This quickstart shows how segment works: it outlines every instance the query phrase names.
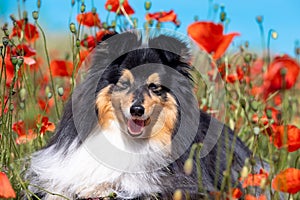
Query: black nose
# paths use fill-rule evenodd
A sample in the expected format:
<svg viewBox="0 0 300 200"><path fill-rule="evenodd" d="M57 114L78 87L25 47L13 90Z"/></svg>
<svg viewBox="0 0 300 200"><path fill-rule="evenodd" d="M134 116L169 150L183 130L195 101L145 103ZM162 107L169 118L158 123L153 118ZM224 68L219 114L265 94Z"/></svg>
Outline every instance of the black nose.
<svg viewBox="0 0 300 200"><path fill-rule="evenodd" d="M140 105L132 105L130 109L130 112L132 116L142 116L144 113L144 107Z"/></svg>

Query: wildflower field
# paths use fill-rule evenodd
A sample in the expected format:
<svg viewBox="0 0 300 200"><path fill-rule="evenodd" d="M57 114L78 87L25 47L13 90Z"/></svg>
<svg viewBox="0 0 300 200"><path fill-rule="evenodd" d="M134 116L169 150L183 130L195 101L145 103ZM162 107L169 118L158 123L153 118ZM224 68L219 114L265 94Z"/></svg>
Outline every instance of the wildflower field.
<svg viewBox="0 0 300 200"><path fill-rule="evenodd" d="M33 194L27 189L29 184L24 178L24 173L30 162L29 155L46 145L48 140L53 134L62 114L64 105L70 96L77 83L77 73L88 59L89 54L107 33L122 32L136 28L143 29L154 29L158 31L166 26L175 30L181 26L180 17L173 9L172 5L166 6L160 10L151 10L152 1L139 1L144 5L145 13L144 19L135 19L135 5L131 5L129 0L109 0L92 4L96 7L87 7L84 0L70 1L70 7L76 14L76 18L70 19L69 29L69 37L65 39L66 52L58 51L54 53L52 47L56 41L47 37L47 33L40 22L39 12L43 2L38 0L34 11L26 10L26 1L16 0L16 8L19 13L10 15L10 21L1 22L0 69L0 198L6 198L19 199L23 195L29 197ZM300 82L299 78L300 64L300 46L295 47L295 55L282 54L278 55L270 49L270 41L278 37L277 32L273 30L264 33L264 21L262 16L254 17L257 22L257 31L260 32L262 42L261 53L249 50L247 42L228 51L234 39L240 35L239 31L227 33L224 29L227 24L226 10L222 5L211 10L218 16L214 21L200 21L196 16L193 23L189 24L185 34L205 53L210 69L206 74L200 74L205 79L223 81L226 99L224 116L221 116L225 124L231 127L252 151L254 155L247 160L241 172L239 181L245 190L243 192L230 184L230 180L224 179L224 187L214 193L216 199L267 199L267 195L272 199L278 199L281 192L285 199L295 200L300 199L300 108ZM195 85L194 90L199 102L199 108L219 118L221 114L213 107L212 91L204 86L195 75ZM262 168L256 175L252 170L258 160L264 160L271 166L268 171ZM250 186L260 187L264 192L260 197L254 197ZM173 199L181 199L184 191L176 191ZM97 6L105 6L107 13L97 13ZM230 171L223 173L228 175Z"/></svg>

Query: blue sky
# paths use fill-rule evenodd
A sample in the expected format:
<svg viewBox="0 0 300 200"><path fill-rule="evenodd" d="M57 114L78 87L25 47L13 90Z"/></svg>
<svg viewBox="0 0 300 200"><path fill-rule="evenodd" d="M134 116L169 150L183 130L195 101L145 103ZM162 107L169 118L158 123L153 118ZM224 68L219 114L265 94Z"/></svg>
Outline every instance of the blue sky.
<svg viewBox="0 0 300 200"><path fill-rule="evenodd" d="M212 20L212 17L208 18L209 2L213 4L224 5L227 17L231 20L226 31L228 32L238 32L242 35L235 38L234 43L237 45L242 44L246 41L249 41L251 49L258 51L261 49L261 40L258 26L255 19L259 15L264 16L264 22L265 36L270 28L277 31L279 36L277 40L271 40L271 46L272 52L278 54L287 53L294 56L295 41L300 39L300 0L250 0L246 1L240 0L152 0L152 5L151 12L173 9L178 15L179 20L182 22L182 26L177 30L185 34L187 26L194 21L194 16L197 15L200 20ZM40 13L40 22L42 26L46 28L48 32L66 34L69 32L69 20L71 15L71 21L75 21L77 10L75 8L71 14L71 0L42 0L42 5ZM17 0L0 0L0 21L1 25L5 22L10 22L9 17L10 13L18 17L17 4ZM143 25L145 12L144 7L144 0L128 0L137 13L133 16L139 18L139 28ZM86 0L87 10L91 10L92 2L97 9L101 19L105 20L107 13L104 9L105 0ZM36 9L36 0L26 0L25 6L30 16L32 11ZM166 24L165 27L173 27L172 24Z"/></svg>

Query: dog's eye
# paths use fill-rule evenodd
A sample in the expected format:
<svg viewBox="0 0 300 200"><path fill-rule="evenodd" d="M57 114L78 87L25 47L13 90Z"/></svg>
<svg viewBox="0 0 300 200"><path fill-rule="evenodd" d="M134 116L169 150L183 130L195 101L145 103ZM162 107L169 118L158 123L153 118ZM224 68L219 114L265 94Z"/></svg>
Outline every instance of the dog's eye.
<svg viewBox="0 0 300 200"><path fill-rule="evenodd" d="M162 87L160 85L152 83L151 82L148 86L149 90L150 90L154 93L158 95L162 94L161 93Z"/></svg>

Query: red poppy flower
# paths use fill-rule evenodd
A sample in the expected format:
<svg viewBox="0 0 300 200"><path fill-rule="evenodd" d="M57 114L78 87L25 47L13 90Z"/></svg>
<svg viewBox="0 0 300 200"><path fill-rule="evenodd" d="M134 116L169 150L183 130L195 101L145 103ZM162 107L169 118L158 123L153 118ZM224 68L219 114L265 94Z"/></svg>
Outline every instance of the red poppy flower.
<svg viewBox="0 0 300 200"><path fill-rule="evenodd" d="M4 172L0 172L0 198L16 198L16 194L13 188L12 187L10 182L8 178Z"/></svg>
<svg viewBox="0 0 300 200"><path fill-rule="evenodd" d="M227 196L226 200L232 199L235 200L233 199L237 199L241 198L242 194L243 194L241 190L237 188L234 188L231 190L231 194L227 193L226 196ZM214 195L214 199L221 199L221 192L217 191L210 192L210 193L213 197Z"/></svg>
<svg viewBox="0 0 300 200"><path fill-rule="evenodd" d="M237 67L236 72L236 74L229 74L226 78L226 82L231 83L233 83L237 81L241 81L244 77L244 73L241 67Z"/></svg>
<svg viewBox="0 0 300 200"><path fill-rule="evenodd" d="M284 144L285 138L285 126L283 125L273 125L272 127L273 133L270 137L270 141L274 144L274 146L278 148L287 147L289 152L292 152L298 150L300 147L300 129L293 125L287 125L286 129L287 135L287 144Z"/></svg>
<svg viewBox="0 0 300 200"><path fill-rule="evenodd" d="M38 105L41 110L47 112L45 113L49 113L51 108L53 107L54 103L54 99L52 98L50 99L46 102L45 100L41 99L38 100Z"/></svg>
<svg viewBox="0 0 300 200"><path fill-rule="evenodd" d="M52 60L50 64L50 67L52 72L52 76L63 77L68 77L72 76L73 70L73 63L69 61L63 60Z"/></svg>
<svg viewBox="0 0 300 200"><path fill-rule="evenodd" d="M15 25L12 31L12 35L10 36L16 36L21 37L24 33L24 38L29 42L33 42L39 38L39 34L35 25L31 24L27 22L23 19L21 20L17 20L16 23L16 27ZM23 34L20 33L24 32L23 33Z"/></svg>
<svg viewBox="0 0 300 200"><path fill-rule="evenodd" d="M190 37L203 49L208 53L213 53L213 58L215 59L219 59L223 55L230 44L234 37L240 35L239 33L232 33L224 35L223 34L223 25L221 24L216 24L212 22L196 22L188 26L188 30L187 31Z"/></svg>
<svg viewBox="0 0 300 200"><path fill-rule="evenodd" d="M177 19L177 15L173 12L175 11L171 10L167 12L164 12L166 11L151 13L147 13L146 16L146 20L148 21L152 20L156 20L160 22L174 22L176 25Z"/></svg>
<svg viewBox="0 0 300 200"><path fill-rule="evenodd" d="M298 77L300 65L293 59L287 55L285 55L280 57L276 57L270 65L265 75L264 76L264 83L263 85L266 92L265 94L266 96L269 94L281 89L289 89L293 87ZM285 75L282 75L283 71L284 71Z"/></svg>
<svg viewBox="0 0 300 200"><path fill-rule="evenodd" d="M278 174L275 177L272 182L272 188L277 191L286 192L292 194L294 194L300 191L300 170L295 168L289 168L282 171Z"/></svg>
<svg viewBox="0 0 300 200"><path fill-rule="evenodd" d="M80 46L86 47L91 50L95 47L96 47L97 43L101 42L104 35L109 33L111 32L104 30L106 31L99 31L96 33L96 37L95 37L91 35L87 36L82 40L80 44L82 45Z"/></svg>
<svg viewBox="0 0 300 200"><path fill-rule="evenodd" d="M48 117L39 115L37 119L37 126L41 127L40 128L40 134L43 135L47 132L45 131L54 132L55 128L55 124L51 122L50 123Z"/></svg>
<svg viewBox="0 0 300 200"><path fill-rule="evenodd" d="M77 22L84 25L88 27L92 27L96 26L97 27L101 27L101 24L100 19L97 13L89 12L81 14L79 14L77 16Z"/></svg>
<svg viewBox="0 0 300 200"><path fill-rule="evenodd" d="M246 196L245 194L244 200L267 200L267 197L265 195L261 195L258 197L252 196L254 195L247 194Z"/></svg>
<svg viewBox="0 0 300 200"><path fill-rule="evenodd" d="M242 187L245 188L249 186L260 186L263 179L267 179L269 174L264 169L260 169L260 170L259 174L250 174L245 178L242 180L241 180L243 183Z"/></svg>
<svg viewBox="0 0 300 200"><path fill-rule="evenodd" d="M115 12L117 12L119 10L118 14L124 15L123 10L118 8L120 7L120 0L107 0L106 5L105 3L105 8L110 11ZM128 0L124 0L123 4L122 5L125 11L128 15L134 14L135 12L130 5L129 6ZM109 8L110 6L110 10Z"/></svg>
<svg viewBox="0 0 300 200"><path fill-rule="evenodd" d="M18 138L16 138L16 143L19 144L23 144L28 142L36 138L37 136L37 134L31 129L29 129L26 133L25 125L24 121L21 120L13 124L12 129L18 134Z"/></svg>

